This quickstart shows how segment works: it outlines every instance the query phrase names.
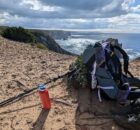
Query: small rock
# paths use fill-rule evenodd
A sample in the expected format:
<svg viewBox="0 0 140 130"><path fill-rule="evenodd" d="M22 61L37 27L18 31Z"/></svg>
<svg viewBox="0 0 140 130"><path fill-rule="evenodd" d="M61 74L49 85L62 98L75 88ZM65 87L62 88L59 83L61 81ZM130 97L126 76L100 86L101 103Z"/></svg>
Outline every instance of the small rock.
<svg viewBox="0 0 140 130"><path fill-rule="evenodd" d="M35 56L30 57L33 59L35 59Z"/></svg>
<svg viewBox="0 0 140 130"><path fill-rule="evenodd" d="M47 62L45 61L41 61L42 64L45 64Z"/></svg>
<svg viewBox="0 0 140 130"><path fill-rule="evenodd" d="M70 122L67 120L63 122L65 122L65 125L70 125Z"/></svg>
<svg viewBox="0 0 140 130"><path fill-rule="evenodd" d="M7 88L10 89L11 87L12 86L8 84Z"/></svg>
<svg viewBox="0 0 140 130"><path fill-rule="evenodd" d="M67 126L65 126L59 129L60 130L69 130L65 127Z"/></svg>
<svg viewBox="0 0 140 130"><path fill-rule="evenodd" d="M58 117L57 122L60 122L62 120L59 118Z"/></svg>
<svg viewBox="0 0 140 130"><path fill-rule="evenodd" d="M3 119L5 118L0 118L1 121L5 120Z"/></svg>
<svg viewBox="0 0 140 130"><path fill-rule="evenodd" d="M74 104L77 104L79 102L76 100L72 100L73 105Z"/></svg>
<svg viewBox="0 0 140 130"><path fill-rule="evenodd" d="M16 121L16 125L18 125L19 124L19 120L17 123Z"/></svg>
<svg viewBox="0 0 140 130"><path fill-rule="evenodd" d="M18 76L14 74L10 75L14 78L16 78Z"/></svg>
<svg viewBox="0 0 140 130"><path fill-rule="evenodd" d="M59 113L59 108L57 107L54 108L54 113L57 114Z"/></svg>
<svg viewBox="0 0 140 130"><path fill-rule="evenodd" d="M32 119L27 118L29 119L26 120L27 124L28 124L32 123Z"/></svg>

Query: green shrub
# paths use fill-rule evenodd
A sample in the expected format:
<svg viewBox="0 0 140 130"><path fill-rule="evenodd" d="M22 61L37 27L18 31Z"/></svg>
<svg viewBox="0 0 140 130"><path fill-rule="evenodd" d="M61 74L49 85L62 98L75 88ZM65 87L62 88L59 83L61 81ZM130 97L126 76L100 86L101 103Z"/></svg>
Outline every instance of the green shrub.
<svg viewBox="0 0 140 130"><path fill-rule="evenodd" d="M73 88L87 87L88 83L87 78L87 69L83 62L82 58L81 57L80 55L75 62L76 63L71 64L69 69L71 70L75 70L76 68L76 71L69 77L68 78L68 86L75 87Z"/></svg>
<svg viewBox="0 0 140 130"><path fill-rule="evenodd" d="M41 43L37 43L37 46L36 44L37 48L42 49L47 49L45 45Z"/></svg>
<svg viewBox="0 0 140 130"><path fill-rule="evenodd" d="M6 28L6 26L0 26L0 35L2 35L2 33Z"/></svg>
<svg viewBox="0 0 140 130"><path fill-rule="evenodd" d="M29 42L32 43L36 43L37 42L35 37L30 31L25 29L21 27L7 27L7 28L3 30L2 35L3 37L13 40L22 42L29 43Z"/></svg>

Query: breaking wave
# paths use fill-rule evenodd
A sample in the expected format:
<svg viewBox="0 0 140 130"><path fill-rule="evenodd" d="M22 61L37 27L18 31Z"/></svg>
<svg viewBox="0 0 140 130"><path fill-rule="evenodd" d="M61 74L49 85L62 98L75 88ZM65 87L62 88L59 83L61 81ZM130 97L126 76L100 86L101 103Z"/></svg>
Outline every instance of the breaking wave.
<svg viewBox="0 0 140 130"><path fill-rule="evenodd" d="M93 39L79 38L70 38L66 40L56 40L57 43L64 49L75 54L76 54L80 55L85 49L89 44L94 45L95 43L96 42L100 40ZM125 48L125 50L129 56L130 60L132 60L138 57L140 57L140 52L138 52L132 49L127 48L126 50Z"/></svg>
<svg viewBox="0 0 140 130"><path fill-rule="evenodd" d="M125 49L125 50L129 56L130 60L136 59L136 58L140 57L140 53L135 51L132 49Z"/></svg>
<svg viewBox="0 0 140 130"><path fill-rule="evenodd" d="M75 54L76 54L80 55L85 49L88 45L92 44L93 45L97 40L90 39L76 38L69 38L71 39L63 40L56 40L57 43L64 49Z"/></svg>

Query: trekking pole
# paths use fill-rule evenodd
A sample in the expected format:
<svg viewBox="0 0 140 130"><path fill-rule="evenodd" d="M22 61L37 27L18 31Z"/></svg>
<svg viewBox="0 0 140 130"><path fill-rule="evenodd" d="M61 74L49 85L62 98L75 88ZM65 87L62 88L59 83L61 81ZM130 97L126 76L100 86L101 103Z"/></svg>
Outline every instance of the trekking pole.
<svg viewBox="0 0 140 130"><path fill-rule="evenodd" d="M17 100L21 100L22 98L26 96L30 93L33 92L33 91L38 89L38 85L37 87L32 87L34 88L25 91L17 95L5 100L0 102L0 107L2 107L9 104L10 103ZM71 74L76 71L74 70L70 71L69 71L62 75L58 75L58 77L56 77L50 80L45 82L44 85L46 85L52 82L53 81L54 82L59 79Z"/></svg>

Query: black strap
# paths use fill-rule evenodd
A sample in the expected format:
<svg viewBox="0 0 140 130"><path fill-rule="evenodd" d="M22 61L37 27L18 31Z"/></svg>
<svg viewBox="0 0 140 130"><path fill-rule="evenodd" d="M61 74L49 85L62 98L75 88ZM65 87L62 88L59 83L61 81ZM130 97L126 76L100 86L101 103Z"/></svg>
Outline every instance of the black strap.
<svg viewBox="0 0 140 130"><path fill-rule="evenodd" d="M130 78L134 78L134 77L130 71L126 72L132 77Z"/></svg>
<svg viewBox="0 0 140 130"><path fill-rule="evenodd" d="M112 46L116 49L122 54L124 62L124 66L123 67L125 74L129 73L128 69L129 63L129 56L127 54L121 47L117 46Z"/></svg>

